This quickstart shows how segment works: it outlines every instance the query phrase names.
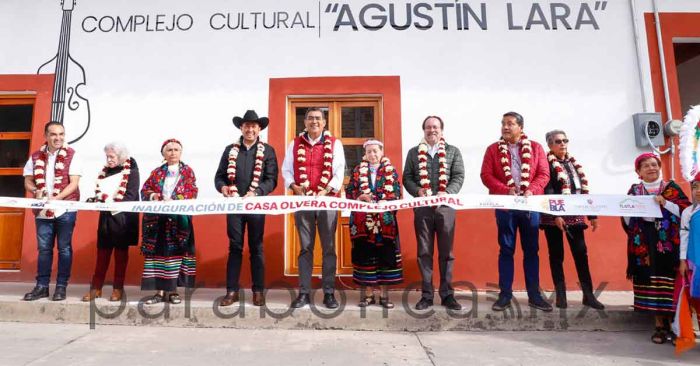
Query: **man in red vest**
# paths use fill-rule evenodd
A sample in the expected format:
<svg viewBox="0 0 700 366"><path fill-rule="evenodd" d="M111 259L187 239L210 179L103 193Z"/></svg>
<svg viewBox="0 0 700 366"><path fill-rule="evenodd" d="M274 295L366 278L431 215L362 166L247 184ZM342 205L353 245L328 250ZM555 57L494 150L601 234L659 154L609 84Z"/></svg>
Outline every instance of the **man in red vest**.
<svg viewBox="0 0 700 366"><path fill-rule="evenodd" d="M337 196L342 188L345 166L344 150L341 141L332 136L325 128L326 122L323 111L315 107L311 107L306 112L304 120L305 131L295 138L289 145L283 162L282 171L286 187L293 191L294 195L321 196ZM300 291L298 297L290 304L294 308L300 308L310 302L311 277L313 268L313 252L317 229L319 233L323 255L322 260L322 286L324 294L323 302L326 307L332 309L339 306L334 296L336 265L335 237L337 222L337 211L299 211L294 213L296 227L298 231L301 247L298 258Z"/></svg>
<svg viewBox="0 0 700 366"><path fill-rule="evenodd" d="M25 165L23 173L25 187L36 199L53 200L70 200L77 201L80 197L78 187L81 170L80 164L75 158L75 151L65 144L65 131L63 125L58 122L48 122L44 128L46 142L37 151L33 152ZM72 238L77 212L72 211L43 209L34 211L37 234L38 253L36 285L33 290L24 296L24 301L32 301L49 296L49 285L52 267L54 241L57 242L58 254L58 270L56 286L52 300L57 301L65 300L67 287L71 272L72 258Z"/></svg>

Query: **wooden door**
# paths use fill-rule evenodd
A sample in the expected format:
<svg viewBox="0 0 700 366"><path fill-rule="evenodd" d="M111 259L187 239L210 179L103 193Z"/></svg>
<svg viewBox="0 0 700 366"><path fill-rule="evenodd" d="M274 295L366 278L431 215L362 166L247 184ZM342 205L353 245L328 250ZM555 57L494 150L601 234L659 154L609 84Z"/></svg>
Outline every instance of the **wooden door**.
<svg viewBox="0 0 700 366"><path fill-rule="evenodd" d="M0 97L0 196L15 197L24 197L25 193L23 179L23 167L29 155L31 134L31 128L33 117L35 100L33 96L23 97ZM7 270L18 270L20 266L22 246L22 238L25 209L19 209L0 207L0 269Z"/></svg>
<svg viewBox="0 0 700 366"><path fill-rule="evenodd" d="M373 138L381 141L383 137L381 97L339 97L289 98L287 116L287 143L304 130L304 117L306 110L310 107L320 107L324 112L327 123L326 127L332 135L340 139L344 147L346 163L345 176L343 187L348 183L350 172L361 160L364 153L362 145L367 139ZM338 228L336 234L337 274L344 276L352 276L351 245L348 220L350 212L339 212ZM285 275L298 275L299 238L294 223L294 217L290 214L285 217ZM318 237L317 238L314 251L314 264L313 275L321 275L322 253ZM344 188L340 195L344 196Z"/></svg>

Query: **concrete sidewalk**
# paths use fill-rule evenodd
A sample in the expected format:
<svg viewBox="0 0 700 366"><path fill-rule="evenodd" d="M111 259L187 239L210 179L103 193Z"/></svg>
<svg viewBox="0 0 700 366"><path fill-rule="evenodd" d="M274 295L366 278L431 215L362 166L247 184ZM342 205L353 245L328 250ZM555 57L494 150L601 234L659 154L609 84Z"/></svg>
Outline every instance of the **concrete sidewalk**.
<svg viewBox="0 0 700 366"><path fill-rule="evenodd" d="M365 332L325 330L267 330L102 326L92 331L85 325L73 325L25 323L0 323L0 366L27 365L98 365L102 366L123 365L276 365L429 365L499 365L573 366L584 365L700 365L700 348L693 349L678 357L674 356L674 349L670 344L654 345L649 340L650 332L428 332Z"/></svg>
<svg viewBox="0 0 700 366"><path fill-rule="evenodd" d="M68 289L68 300L59 302L43 299L32 302L21 301L22 295L33 287L32 283L6 283L0 283L0 321L109 325L153 325L164 326L253 329L316 329L406 331L475 330L598 330L618 331L647 330L652 328L650 317L631 311L632 295L628 292L603 292L599 298L606 306L605 311L597 311L580 305L581 292L569 292L569 308L565 310L556 309L549 314L528 307L526 293L516 293L513 310L504 312L492 312L491 306L497 295L493 293L458 293L457 297L461 302L465 310L454 312L439 306L439 298L432 309L417 312L413 307L421 295L418 291L392 292L391 297L397 308L387 310L375 305L364 309L356 305L361 294L357 291L337 291L336 295L342 306L334 311L326 309L321 305L322 293L316 292L314 299L315 306L291 310L288 306L296 294L295 290L270 290L267 296L267 306L263 308L252 306L249 290L242 306L238 304L224 308L218 308L216 299L225 294L221 289L196 289L189 300L179 305L144 305L141 301L153 293L142 292L136 287L126 287L127 300L120 304L101 298L92 303L81 302L80 298L88 289L88 285L71 285ZM105 287L106 297L111 291L110 287Z"/></svg>

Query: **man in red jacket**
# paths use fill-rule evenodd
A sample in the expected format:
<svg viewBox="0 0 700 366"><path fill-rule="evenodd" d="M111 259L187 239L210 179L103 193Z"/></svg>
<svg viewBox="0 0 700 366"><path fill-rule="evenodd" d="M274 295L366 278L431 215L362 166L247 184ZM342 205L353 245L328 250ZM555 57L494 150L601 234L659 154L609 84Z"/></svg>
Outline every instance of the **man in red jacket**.
<svg viewBox="0 0 700 366"><path fill-rule="evenodd" d="M503 114L501 125L502 138L488 147L484 156L481 172L482 183L489 189L490 194L528 196L542 193L549 180L549 168L545 153L541 145L531 140L523 133L524 121L523 117L514 111ZM522 249L524 254L524 269L529 301L527 305L547 312L552 311L551 305L545 301L540 292L539 285L538 229L539 223L539 213L535 212L514 210L495 210L500 250L498 262L500 291L498 299L491 308L496 311L502 311L509 307L512 297L512 286L514 271L513 255L515 250L516 229L520 231Z"/></svg>

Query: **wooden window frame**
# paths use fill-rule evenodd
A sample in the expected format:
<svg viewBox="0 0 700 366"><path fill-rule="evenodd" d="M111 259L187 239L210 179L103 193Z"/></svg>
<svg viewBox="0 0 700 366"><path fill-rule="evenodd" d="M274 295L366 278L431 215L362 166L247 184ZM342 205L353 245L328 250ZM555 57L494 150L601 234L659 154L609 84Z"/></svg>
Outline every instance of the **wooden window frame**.
<svg viewBox="0 0 700 366"><path fill-rule="evenodd" d="M338 96L331 95L327 96L317 96L313 97L297 96L289 96L287 102L287 114L288 118L286 131L288 140L291 141L296 135L296 113L295 109L298 107L311 107L328 108L329 112L328 114L326 127L331 134L342 142L343 146L360 146L366 141L371 138L383 141L384 133L382 105L383 105L383 99L381 95L364 95L360 96L346 95ZM342 107L373 107L375 111L374 118L374 136L358 138L342 136ZM348 183L347 175L344 180L344 185ZM330 121L338 121L333 126Z"/></svg>
<svg viewBox="0 0 700 366"><path fill-rule="evenodd" d="M0 132L0 141L15 140L27 140L29 143L29 149L31 152L32 133L36 111L37 98L35 93L23 93L19 94L5 93L0 93L0 106L7 105L29 105L33 106L31 119L28 131L20 132ZM23 236L24 222L24 209L19 209L4 207L0 207L0 214L4 215L17 216L19 220L19 234ZM21 243L18 249L20 257L15 260L0 260L0 270L5 271L15 271L20 269L22 247ZM23 167L0 167L0 176L23 176Z"/></svg>
<svg viewBox="0 0 700 366"><path fill-rule="evenodd" d="M5 105L30 105L34 106L36 103L36 96L33 94L0 94L0 106ZM30 123L29 131L23 132L0 132L0 140L27 140L31 143L32 134L31 130L32 126ZM0 167L0 176L18 175L22 175L23 171L22 167L11 168L5 167ZM32 115L32 122L34 119L34 115Z"/></svg>

